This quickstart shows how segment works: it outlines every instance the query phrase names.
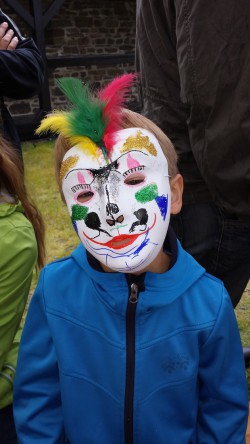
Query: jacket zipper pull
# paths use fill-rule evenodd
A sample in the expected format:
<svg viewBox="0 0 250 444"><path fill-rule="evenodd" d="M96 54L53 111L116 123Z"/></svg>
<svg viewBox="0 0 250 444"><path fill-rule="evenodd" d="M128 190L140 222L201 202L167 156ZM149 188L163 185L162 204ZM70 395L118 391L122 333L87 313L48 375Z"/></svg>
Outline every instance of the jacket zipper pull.
<svg viewBox="0 0 250 444"><path fill-rule="evenodd" d="M132 283L130 289L131 289L129 298L129 302L133 304L136 304L138 300L138 285L134 283Z"/></svg>

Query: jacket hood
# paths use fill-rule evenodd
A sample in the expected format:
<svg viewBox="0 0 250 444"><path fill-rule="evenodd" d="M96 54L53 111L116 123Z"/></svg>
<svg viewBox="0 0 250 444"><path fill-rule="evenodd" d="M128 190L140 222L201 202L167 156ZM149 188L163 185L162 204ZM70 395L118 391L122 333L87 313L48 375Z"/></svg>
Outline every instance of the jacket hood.
<svg viewBox="0 0 250 444"><path fill-rule="evenodd" d="M9 216L14 213L17 212L24 213L24 211L21 203L14 204L2 202L0 204L0 218Z"/></svg>
<svg viewBox="0 0 250 444"><path fill-rule="evenodd" d="M179 297L195 284L205 273L205 269L198 264L181 246L177 240L177 260L171 269L164 273L160 274L149 272L145 273L145 291L143 294L144 301L148 306L152 301L155 308L172 302ZM109 294L109 304L113 300L116 306L115 302L119 297L119 292L123 289L128 289L126 274L117 272L111 273L95 270L89 263L86 250L81 243L74 251L71 257L77 263L79 267L83 269L99 289L103 293ZM133 282L133 275L129 275L132 277L131 282Z"/></svg>

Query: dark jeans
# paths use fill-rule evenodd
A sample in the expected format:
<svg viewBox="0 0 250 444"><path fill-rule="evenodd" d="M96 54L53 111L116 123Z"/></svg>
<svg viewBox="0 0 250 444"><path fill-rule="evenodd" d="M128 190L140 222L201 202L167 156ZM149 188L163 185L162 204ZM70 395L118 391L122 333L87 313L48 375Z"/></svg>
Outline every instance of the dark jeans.
<svg viewBox="0 0 250 444"><path fill-rule="evenodd" d="M0 409L0 444L18 444L15 428L13 416L13 412L12 405L10 405L2 409Z"/></svg>
<svg viewBox="0 0 250 444"><path fill-rule="evenodd" d="M250 220L237 220L235 216L222 212L218 207L213 204L192 204L183 206L181 213L171 218L171 224L183 247L211 274L219 278L223 281L232 301L234 307L237 305L243 293L250 278Z"/></svg>

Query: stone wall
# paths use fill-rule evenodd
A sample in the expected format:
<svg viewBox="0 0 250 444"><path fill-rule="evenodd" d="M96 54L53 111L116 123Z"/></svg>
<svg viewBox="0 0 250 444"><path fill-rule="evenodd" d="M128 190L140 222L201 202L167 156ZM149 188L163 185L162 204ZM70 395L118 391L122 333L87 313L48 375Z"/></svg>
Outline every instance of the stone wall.
<svg viewBox="0 0 250 444"><path fill-rule="evenodd" d="M53 56L115 54L129 53L134 52L135 36L135 0L65 0L59 11L48 25L45 32L46 50L47 56ZM52 108L63 107L65 103L65 99L60 93L56 85L56 79L63 76L75 76L96 86L97 86L119 74L134 71L134 63L114 66L106 65L98 66L57 68L49 71L49 80ZM27 115L36 113L39 107L38 97L28 101L7 101L9 108L13 115ZM2 9L14 19L20 28L26 35L30 35L31 31L7 6L2 5ZM22 0L22 5L28 9L29 0ZM42 2L44 10L51 1L46 0Z"/></svg>

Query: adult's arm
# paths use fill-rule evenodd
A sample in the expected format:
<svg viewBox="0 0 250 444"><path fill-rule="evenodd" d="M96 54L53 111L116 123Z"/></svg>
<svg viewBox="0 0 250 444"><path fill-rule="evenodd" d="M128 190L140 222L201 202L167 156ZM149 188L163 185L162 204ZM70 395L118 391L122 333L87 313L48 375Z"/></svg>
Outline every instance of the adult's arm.
<svg viewBox="0 0 250 444"><path fill-rule="evenodd" d="M42 270L37 288L31 301L22 336L18 358L18 362L14 386L14 412L18 441L21 444L32 444L36 442L47 444L61 444L65 443L65 439L61 401L57 357L47 322L45 311L43 295L43 279L44 273Z"/></svg>
<svg viewBox="0 0 250 444"><path fill-rule="evenodd" d="M215 325L206 342L201 349L200 357L199 376L200 403L198 416L197 439L198 443L245 444L245 438L248 415L248 395L242 347L237 324L231 302L223 286L223 297L220 309Z"/></svg>
<svg viewBox="0 0 250 444"><path fill-rule="evenodd" d="M0 96L16 99L23 99L28 98L40 92L42 87L44 74L44 64L40 53L35 43L32 38L27 38L20 42L14 50L0 50Z"/></svg>

